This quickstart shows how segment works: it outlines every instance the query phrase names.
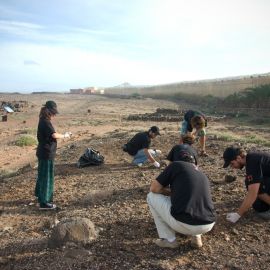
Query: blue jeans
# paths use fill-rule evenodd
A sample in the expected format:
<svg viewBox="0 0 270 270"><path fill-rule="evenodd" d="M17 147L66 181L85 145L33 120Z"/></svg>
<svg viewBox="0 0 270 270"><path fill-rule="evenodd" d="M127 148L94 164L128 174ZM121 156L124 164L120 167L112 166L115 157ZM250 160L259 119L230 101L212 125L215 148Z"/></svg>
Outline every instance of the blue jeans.
<svg viewBox="0 0 270 270"><path fill-rule="evenodd" d="M138 165L140 163L146 163L148 159L148 158L144 152L144 149L142 149L138 151L136 155L135 155L133 160L132 163ZM149 153L154 157L157 155L156 151L152 149L148 149Z"/></svg>

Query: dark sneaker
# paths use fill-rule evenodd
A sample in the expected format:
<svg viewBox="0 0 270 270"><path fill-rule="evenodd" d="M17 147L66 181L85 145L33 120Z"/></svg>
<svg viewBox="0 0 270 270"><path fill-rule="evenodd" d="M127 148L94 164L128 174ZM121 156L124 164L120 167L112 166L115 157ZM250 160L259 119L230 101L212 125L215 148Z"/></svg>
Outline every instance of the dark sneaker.
<svg viewBox="0 0 270 270"><path fill-rule="evenodd" d="M44 204L40 204L40 205L39 209L42 210L55 210L57 208L55 204L50 203L46 203Z"/></svg>
<svg viewBox="0 0 270 270"><path fill-rule="evenodd" d="M270 210L263 212L256 212L257 216L258 216L263 219L269 221L270 219Z"/></svg>
<svg viewBox="0 0 270 270"><path fill-rule="evenodd" d="M166 239L158 239L153 242L160 247L165 248L170 248L174 249L179 247L179 243L176 240L172 242L170 242Z"/></svg>

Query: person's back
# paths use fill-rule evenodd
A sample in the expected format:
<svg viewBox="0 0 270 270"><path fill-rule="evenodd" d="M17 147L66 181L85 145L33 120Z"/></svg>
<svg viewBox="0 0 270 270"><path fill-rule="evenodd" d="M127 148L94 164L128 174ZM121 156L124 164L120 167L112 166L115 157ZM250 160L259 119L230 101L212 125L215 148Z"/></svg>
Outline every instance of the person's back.
<svg viewBox="0 0 270 270"><path fill-rule="evenodd" d="M127 145L127 151L130 155L134 156L140 149L149 148L150 142L151 142L150 138L148 134L148 132L139 132L141 133L137 133L126 145Z"/></svg>
<svg viewBox="0 0 270 270"><path fill-rule="evenodd" d="M257 152L248 152L246 158L246 172L247 176L252 174L252 178L257 179L255 180L260 180L266 177L269 177L270 179L270 155L269 153Z"/></svg>
<svg viewBox="0 0 270 270"><path fill-rule="evenodd" d="M182 161L177 161L171 163L156 179L164 186L170 186L171 190L171 215L177 220L184 223L192 225L201 225L213 223L215 220L215 213L210 191L209 181L205 174L198 170L194 164Z"/></svg>

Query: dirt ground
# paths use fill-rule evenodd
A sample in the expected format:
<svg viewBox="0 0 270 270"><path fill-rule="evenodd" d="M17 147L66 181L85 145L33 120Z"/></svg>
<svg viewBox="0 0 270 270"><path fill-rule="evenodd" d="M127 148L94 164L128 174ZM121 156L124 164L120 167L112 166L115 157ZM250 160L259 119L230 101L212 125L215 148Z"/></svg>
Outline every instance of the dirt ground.
<svg viewBox="0 0 270 270"><path fill-rule="evenodd" d="M171 122L125 121L128 114L150 113L159 108L178 109L178 105L171 102L148 99L144 100L114 99L98 96L57 95L53 96L39 95L1 95L0 100L27 100L30 106L21 111L8 116L8 122L0 122L0 269L156 269L269 269L270 261L269 251L270 235L270 223L257 217L252 210L234 226L225 220L226 213L233 211L238 207L245 193L243 182L244 173L222 169L222 158L223 148L233 143L219 140L217 136L211 136L211 131L233 130L237 135L246 136L255 132L266 139L270 139L269 128L237 127L227 120L209 122L207 148L209 156L200 158L199 165L210 179L213 199L218 217L217 222L213 230L203 236L203 246L200 250L190 247L188 238L177 234L177 238L181 245L179 249L173 250L162 249L153 244L153 240L157 238L157 233L146 202L146 197L151 182L162 170L151 166L135 167L130 164L131 158L121 150L121 146L136 133L157 124L163 134L153 141L153 147L162 150L164 160L171 147L177 144L179 123ZM30 133L35 134L41 105L50 98L57 102L60 113L52 122L58 132L72 131L72 139L59 141L56 160L55 192L54 201L61 208L54 212L40 212L33 193L35 184L36 172L35 147L18 147L14 143L20 134ZM97 240L85 246L68 246L56 249L48 249L47 240L55 220L63 220L70 217L87 217L94 223L99 232ZM105 157L105 164L97 167L76 168L76 163L87 147L92 147L100 151ZM237 175L237 180L231 183L224 182L225 174ZM258 148L269 152L269 148L250 144L244 146L248 149Z"/></svg>

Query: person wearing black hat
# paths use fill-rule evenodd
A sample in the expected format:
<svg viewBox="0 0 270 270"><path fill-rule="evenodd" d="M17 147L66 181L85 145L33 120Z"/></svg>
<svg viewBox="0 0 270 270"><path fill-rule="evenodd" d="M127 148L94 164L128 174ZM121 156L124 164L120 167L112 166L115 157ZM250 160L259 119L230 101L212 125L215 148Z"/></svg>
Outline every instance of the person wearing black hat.
<svg viewBox="0 0 270 270"><path fill-rule="evenodd" d="M54 180L54 161L56 152L57 144L57 139L64 138L71 138L71 132L66 132L63 134L57 133L52 125L51 121L56 114L58 114L57 105L55 102L50 100L41 108L39 116L39 120L37 132L38 145L36 153L38 160L38 173L35 190L35 195L38 199L40 206L40 210L51 210L56 209L56 205L51 202L53 202Z"/></svg>
<svg viewBox="0 0 270 270"><path fill-rule="evenodd" d="M158 150L149 149L151 142L151 140L155 138L158 135L160 135L159 129L157 126L153 126L146 132L141 132L136 134L128 143L123 146L123 150L132 156L133 156L133 159L132 163L136 165L141 166L148 161L152 163L155 167L159 168L160 166L159 162L156 161L154 157L162 153Z"/></svg>
<svg viewBox="0 0 270 270"><path fill-rule="evenodd" d="M246 173L245 184L248 192L241 205L237 212L229 213L227 216L227 220L233 223L237 222L252 206L259 216L266 219L270 219L270 154L261 152L251 152L247 153L244 149L234 146L226 148L223 154L224 163L223 167L226 168L230 166L235 169L243 169L245 166Z"/></svg>
<svg viewBox="0 0 270 270"><path fill-rule="evenodd" d="M192 143L193 145L195 139L193 135L189 134L184 134L186 135L181 136L180 140L180 144L174 146L170 151L167 157L167 158L170 162L177 161L181 158L183 152L185 152L189 154L194 157L194 162L196 166L198 163L198 156L197 151L192 147Z"/></svg>
<svg viewBox="0 0 270 270"><path fill-rule="evenodd" d="M156 179L151 182L150 191L147 196L147 201L151 212L155 222L159 237L154 243L160 247L169 248L176 248L180 245L176 240L175 233L178 232L182 234L191 236L191 245L197 248L202 247L202 242L201 235L211 230L215 223L215 213L211 196L209 180L205 174L199 170L195 164L195 160L193 156L186 152L181 152L178 156L178 161L171 162Z"/></svg>

